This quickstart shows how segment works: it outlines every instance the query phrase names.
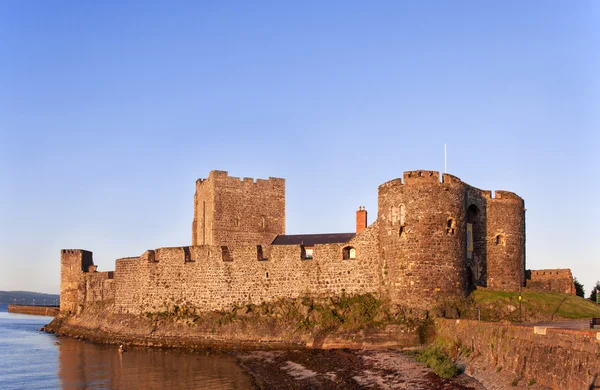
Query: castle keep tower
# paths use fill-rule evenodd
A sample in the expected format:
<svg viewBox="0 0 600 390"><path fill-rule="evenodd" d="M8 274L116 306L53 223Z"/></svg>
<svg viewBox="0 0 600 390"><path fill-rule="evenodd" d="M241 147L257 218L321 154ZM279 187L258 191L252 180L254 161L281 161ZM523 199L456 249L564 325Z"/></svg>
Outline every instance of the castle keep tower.
<svg viewBox="0 0 600 390"><path fill-rule="evenodd" d="M192 245L269 245L277 235L285 234L285 180L280 178L258 179L229 177L226 171L211 171L207 179L198 179L196 183L196 190L194 198L194 217L192 225Z"/></svg>
<svg viewBox="0 0 600 390"><path fill-rule="evenodd" d="M61 271L60 294L60 312L71 312L75 313L80 302L79 295L79 291L81 283L81 278L84 272L88 272L89 268L93 265L92 252L78 249L63 249L61 252Z"/></svg>

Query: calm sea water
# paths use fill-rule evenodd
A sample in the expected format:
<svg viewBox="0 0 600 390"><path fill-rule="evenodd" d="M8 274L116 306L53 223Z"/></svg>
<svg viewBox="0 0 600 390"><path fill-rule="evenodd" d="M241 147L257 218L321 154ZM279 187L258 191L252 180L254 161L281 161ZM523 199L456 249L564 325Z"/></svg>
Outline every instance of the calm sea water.
<svg viewBox="0 0 600 390"><path fill-rule="evenodd" d="M44 325L51 321L51 317L24 315L8 313L6 305L0 305L0 389L180 389L249 389L253 388L249 379L237 365L234 357L223 355L207 355L171 350L161 350L142 348L131 349L121 355L115 346L102 346L67 338L60 338L37 331ZM54 345L57 340L61 345Z"/></svg>

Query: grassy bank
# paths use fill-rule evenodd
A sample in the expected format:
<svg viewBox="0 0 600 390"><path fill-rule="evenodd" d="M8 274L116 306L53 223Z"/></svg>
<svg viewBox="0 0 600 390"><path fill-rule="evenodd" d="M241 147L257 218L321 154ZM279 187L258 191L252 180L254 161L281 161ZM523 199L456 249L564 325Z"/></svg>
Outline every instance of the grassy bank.
<svg viewBox="0 0 600 390"><path fill-rule="evenodd" d="M435 316L451 318L477 319L479 314L477 307L480 307L481 320L488 321L500 321L505 320L515 322L524 322L547 321L566 319L587 319L593 317L600 317L600 307L589 300L568 294L544 292L507 292L491 291L481 289L474 291L467 299L441 302L435 311ZM522 300L518 301L521 294Z"/></svg>

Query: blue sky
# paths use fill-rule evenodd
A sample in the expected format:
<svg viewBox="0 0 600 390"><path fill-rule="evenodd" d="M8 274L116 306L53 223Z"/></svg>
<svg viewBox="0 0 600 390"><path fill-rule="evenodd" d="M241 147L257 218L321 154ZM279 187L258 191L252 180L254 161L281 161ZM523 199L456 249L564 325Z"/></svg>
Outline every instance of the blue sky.
<svg viewBox="0 0 600 390"><path fill-rule="evenodd" d="M600 5L592 1L419 2L281 1L232 2L65 2L1 1L0 5L0 290L59 291L59 249L80 248L92 250L100 270L113 270L115 258L138 255L148 248L190 245L194 181L213 169L228 170L232 176L261 177L275 176L287 178L287 233L353 231L355 208L365 204L372 222L376 214L378 185L413 169L443 170L443 143L448 144L448 171L478 188L511 190L525 198L527 210L527 263L532 269L569 267L588 290L600 276L599 194L600 102Z"/></svg>

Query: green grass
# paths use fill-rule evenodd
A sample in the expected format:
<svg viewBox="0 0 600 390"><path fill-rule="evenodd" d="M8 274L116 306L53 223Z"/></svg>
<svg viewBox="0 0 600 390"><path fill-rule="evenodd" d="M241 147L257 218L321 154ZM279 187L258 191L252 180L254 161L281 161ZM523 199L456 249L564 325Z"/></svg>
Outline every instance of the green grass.
<svg viewBox="0 0 600 390"><path fill-rule="evenodd" d="M460 374L461 370L453 361L443 349L441 345L433 344L424 348L417 352L416 360L425 364L435 372L439 376L443 378L452 378Z"/></svg>
<svg viewBox="0 0 600 390"><path fill-rule="evenodd" d="M571 319L579 319L595 317L600 317L600 307L589 300L573 295L560 293L540 292L522 292L522 310L526 313L540 313L550 317L554 316L554 319L562 318ZM475 303L484 307L492 305L511 305L518 308L519 302L518 297L520 292L502 292L482 290L476 290L471 295Z"/></svg>

